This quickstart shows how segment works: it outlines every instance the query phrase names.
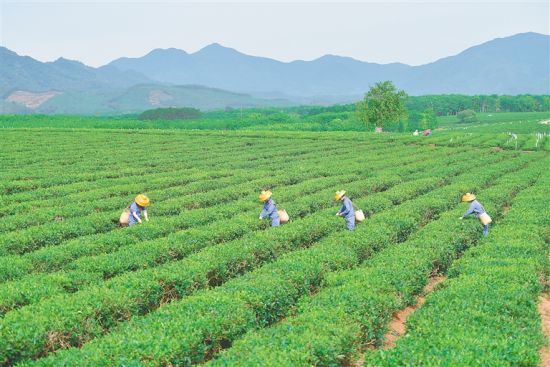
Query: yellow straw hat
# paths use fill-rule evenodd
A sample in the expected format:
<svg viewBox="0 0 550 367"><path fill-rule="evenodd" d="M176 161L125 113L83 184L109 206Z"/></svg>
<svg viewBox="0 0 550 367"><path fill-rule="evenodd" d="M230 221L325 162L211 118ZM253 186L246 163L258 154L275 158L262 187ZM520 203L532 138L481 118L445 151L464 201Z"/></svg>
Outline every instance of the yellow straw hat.
<svg viewBox="0 0 550 367"><path fill-rule="evenodd" d="M462 202L471 201L475 200L476 198L477 197L473 194L471 193L467 193L462 196Z"/></svg>
<svg viewBox="0 0 550 367"><path fill-rule="evenodd" d="M146 195L140 194L136 196L135 201L139 206L145 207L149 206L150 202L149 198Z"/></svg>
<svg viewBox="0 0 550 367"><path fill-rule="evenodd" d="M265 202L266 201L272 196L272 192L268 190L266 191L261 191L260 196L259 194L259 199L261 202Z"/></svg>
<svg viewBox="0 0 550 367"><path fill-rule="evenodd" d="M336 202L337 201L340 200L346 193L345 189L340 191L336 191L334 198Z"/></svg>

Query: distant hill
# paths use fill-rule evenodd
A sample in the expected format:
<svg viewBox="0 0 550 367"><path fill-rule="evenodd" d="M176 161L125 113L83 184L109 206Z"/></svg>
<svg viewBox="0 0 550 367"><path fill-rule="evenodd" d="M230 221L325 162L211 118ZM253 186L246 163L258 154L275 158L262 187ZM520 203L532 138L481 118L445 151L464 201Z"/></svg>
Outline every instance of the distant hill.
<svg viewBox="0 0 550 367"><path fill-rule="evenodd" d="M432 63L412 68L411 73L399 82L401 86L417 95L458 93L471 95L476 94L506 94L510 95L525 94L550 94L550 36L534 33L524 33L509 37L496 39L468 49L455 56L444 58Z"/></svg>
<svg viewBox="0 0 550 367"><path fill-rule="evenodd" d="M19 104L3 102L3 113L16 113L75 114L107 115L116 114L134 113L157 107L178 107L185 106L197 108L202 110L223 109L227 107L238 108L244 108L270 106L287 106L292 104L285 100L267 100L253 97L247 94L235 93L213 88L198 86L171 86L155 84L140 84L122 90L74 91L68 91L55 96L39 105L33 108L24 108Z"/></svg>
<svg viewBox="0 0 550 367"><path fill-rule="evenodd" d="M60 58L53 62L41 62L27 56L20 56L4 47L0 47L0 93L4 94L17 89L35 92L40 92L54 90L62 91L71 90L83 91L119 88L126 88L141 83L152 82L149 78L132 70L122 71L112 66L105 66L98 68L89 67L80 62Z"/></svg>
<svg viewBox="0 0 550 367"><path fill-rule="evenodd" d="M157 49L140 58L121 58L108 64L123 71L137 71L157 81L179 84L196 84L249 93L261 93L265 95L281 93L286 96L307 97L346 95L360 95L365 92L370 84L380 80L392 79L404 73L412 67L402 64L393 64L383 65L363 62L347 57L327 55L313 61L295 61L286 63L267 58L245 55L233 49L224 47L218 44L212 44L191 55L184 51L175 49Z"/></svg>
<svg viewBox="0 0 550 367"><path fill-rule="evenodd" d="M215 88L192 85L180 86L168 85L151 79L138 72L131 70L122 71L115 67L109 65L98 68L93 68L76 61L61 58L53 62L41 62L27 56L20 56L4 47L0 47L0 97L0 113L42 113L51 114L55 113L78 114L115 114L140 112L155 107L172 107L187 106L205 110L229 107L250 107L288 105L292 103L281 98L265 99L241 93L231 92Z"/></svg>
<svg viewBox="0 0 550 367"><path fill-rule="evenodd" d="M247 55L214 43L192 54L176 49L157 49L140 58L120 58L100 68L89 67L79 62L61 58L53 62L41 62L27 56L21 56L0 46L0 113L35 113L117 114L138 112L157 107L193 107L205 110L229 107L248 107L299 104L327 104L352 102L360 98L376 81L391 80L412 95L435 94L550 94L550 36L533 33L525 33L496 39L468 49L454 56L447 57L426 65L412 66L397 63L381 64L365 62L346 57L327 55L312 61L295 61L286 63L267 58Z"/></svg>
<svg viewBox="0 0 550 367"><path fill-rule="evenodd" d="M241 107L245 108L265 106L286 106L292 104L288 101L284 100L267 100L253 97L249 95L240 93L236 93L214 88L193 85L181 86L173 86L149 84L145 85L139 85L129 88L122 93L109 100L109 107L114 110L118 111L129 112L135 111L136 106L147 106L146 110L152 107L173 107L184 106L197 108L201 110L222 109L228 107L238 108Z"/></svg>
<svg viewBox="0 0 550 367"><path fill-rule="evenodd" d="M352 58L328 55L312 61L295 61L286 63L266 58L246 55L218 44L212 44L193 54L177 49L157 49L140 58L120 58L108 64L124 71L137 71L157 81L180 84L197 84L250 93L281 93L288 96L310 97L327 96L360 96L376 81L391 80L412 95L454 93L465 94L550 94L550 36L534 33L524 33L509 37L496 39L468 49L454 56L444 58L423 66L410 66L402 64L377 64L359 61Z"/></svg>

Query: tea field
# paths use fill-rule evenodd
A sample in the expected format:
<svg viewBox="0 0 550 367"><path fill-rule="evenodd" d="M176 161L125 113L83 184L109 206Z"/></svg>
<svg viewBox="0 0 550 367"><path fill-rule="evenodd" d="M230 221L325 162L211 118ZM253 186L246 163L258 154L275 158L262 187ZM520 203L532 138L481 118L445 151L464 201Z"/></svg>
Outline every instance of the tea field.
<svg viewBox="0 0 550 367"><path fill-rule="evenodd" d="M504 131L469 139L468 132L454 131L426 138L407 135L354 132L320 132L67 128L16 128L10 125L0 129L0 338L0 366L538 366L545 343L538 306L540 297L548 292L550 226L550 161L547 136L538 141L528 134L518 147ZM117 225L119 214L139 192L150 197L149 222L123 229ZM290 222L274 229L257 217L262 208L257 196L261 189L272 189L275 202L290 214ZM334 192L343 188L368 218L350 233L342 219L335 216L340 204L333 201ZM458 220L468 207L459 200L464 192L474 192L493 219L489 236L482 237L480 224L474 217ZM421 295L426 301L406 320L406 333L389 348L385 343L393 316L417 303ZM425 294L425 286L437 278L441 280L430 293Z"/></svg>

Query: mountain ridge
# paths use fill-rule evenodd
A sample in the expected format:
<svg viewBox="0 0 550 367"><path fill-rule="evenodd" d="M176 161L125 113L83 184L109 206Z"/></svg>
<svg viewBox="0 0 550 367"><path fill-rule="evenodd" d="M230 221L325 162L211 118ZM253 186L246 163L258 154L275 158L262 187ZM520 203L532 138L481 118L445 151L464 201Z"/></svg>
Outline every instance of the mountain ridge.
<svg viewBox="0 0 550 367"><path fill-rule="evenodd" d="M444 57L427 64L415 66L399 63L381 64L358 60L351 57L328 54L309 61L299 60L284 62L265 57L248 55L217 43L210 44L193 53L175 48L153 49L143 56L135 58L122 57L97 68L88 66L79 61L61 57L54 61L41 62L28 56L21 56L0 45L0 93L1 99L0 112L33 112L80 111L62 104L69 103L80 105L82 111L105 111L113 113L136 112L151 108L151 100L161 105L173 103L194 103L202 108L217 108L235 105L267 105L352 102L360 98L375 81L390 80L412 95L435 94L550 94L550 36L532 32L527 32L511 36L498 38L470 47L455 55ZM200 101L188 94L197 84L206 88L199 93L210 101ZM117 97L130 96L131 103L124 102L124 111L113 110ZM144 85L157 97L150 98L144 90ZM86 102L96 106L88 109Z"/></svg>
<svg viewBox="0 0 550 367"><path fill-rule="evenodd" d="M455 55L444 57L427 64L415 66L399 63L379 64L336 55L325 55L311 61L297 60L285 62L263 57L248 55L216 43L207 46L194 53L183 52L166 64L162 59L163 49L154 49L155 61L147 55L138 58L114 60L108 64L123 70L134 70L158 81L177 84L198 84L241 92L260 93L275 91L302 97L330 94L356 96L366 91L370 85L377 81L389 79L413 95L430 93L495 94L510 94L525 93L542 94L549 93L548 78L549 73L548 59L550 52L550 36L532 32L526 32L507 37L497 38L471 47ZM513 78L516 73L522 78ZM217 61L212 55L219 57ZM457 70L461 71L458 78Z"/></svg>

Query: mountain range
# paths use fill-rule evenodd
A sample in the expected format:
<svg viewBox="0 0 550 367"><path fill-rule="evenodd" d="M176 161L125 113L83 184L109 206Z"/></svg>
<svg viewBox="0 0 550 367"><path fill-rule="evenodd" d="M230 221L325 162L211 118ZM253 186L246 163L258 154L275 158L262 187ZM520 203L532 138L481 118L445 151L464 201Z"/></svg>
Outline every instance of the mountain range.
<svg viewBox="0 0 550 367"><path fill-rule="evenodd" d="M156 49L140 58L119 58L100 68L89 67L80 62L61 58L53 62L41 62L27 56L21 56L0 46L0 113L49 113L114 114L139 112L153 107L174 106L189 106L203 109L301 104L327 104L357 101L376 81L390 80L411 95L435 94L550 94L550 36L536 33L523 33L508 37L495 39L467 49L461 53L419 66L411 66L399 63L377 64L334 55L327 55L311 61L283 62L263 57L251 56L217 44L212 44L192 54L178 49Z"/></svg>

